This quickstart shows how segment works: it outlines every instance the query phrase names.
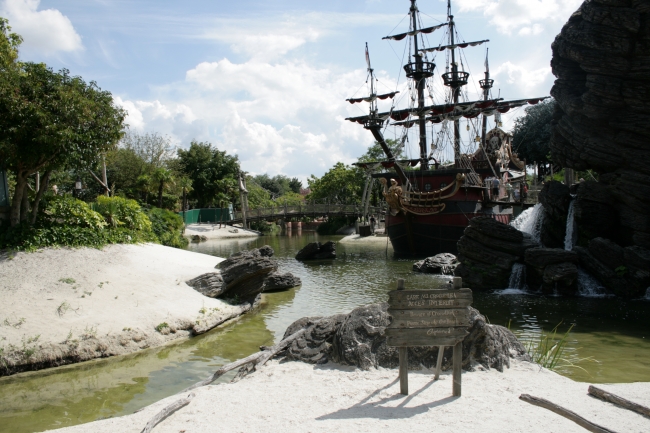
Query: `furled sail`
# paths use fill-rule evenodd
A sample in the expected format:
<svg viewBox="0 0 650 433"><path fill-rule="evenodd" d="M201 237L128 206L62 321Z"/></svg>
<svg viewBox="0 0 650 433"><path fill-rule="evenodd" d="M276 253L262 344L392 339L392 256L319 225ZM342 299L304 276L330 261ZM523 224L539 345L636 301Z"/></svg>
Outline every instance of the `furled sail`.
<svg viewBox="0 0 650 433"><path fill-rule="evenodd" d="M345 100L349 102L352 104L362 102L371 102L377 99L384 100L388 98L393 98L400 91L394 91L396 92L391 92L386 94L376 95L371 95L367 97L357 98L351 98Z"/></svg>
<svg viewBox="0 0 650 433"><path fill-rule="evenodd" d="M424 28L409 32L399 34L390 36L383 37L382 39L389 39L399 41L403 39L407 36L413 36L421 33L425 34L429 34L436 30L440 28L448 25L448 23L444 23L442 24L430 27Z"/></svg>
<svg viewBox="0 0 650 433"><path fill-rule="evenodd" d="M450 50L458 48L465 48L469 46L477 46L490 41L488 40L482 40L480 41L468 42L458 43L451 45L446 45L435 47L430 48L420 49L420 52L445 51L444 50L448 49Z"/></svg>

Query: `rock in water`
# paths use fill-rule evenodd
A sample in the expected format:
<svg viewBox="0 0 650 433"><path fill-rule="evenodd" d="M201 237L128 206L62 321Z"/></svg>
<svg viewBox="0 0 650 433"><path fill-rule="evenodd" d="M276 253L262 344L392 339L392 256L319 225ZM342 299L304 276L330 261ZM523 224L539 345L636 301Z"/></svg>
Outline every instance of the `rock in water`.
<svg viewBox="0 0 650 433"><path fill-rule="evenodd" d="M413 270L417 272L448 275L453 275L455 269L459 262L455 255L448 253L441 253L431 257L429 257L424 260L413 263Z"/></svg>
<svg viewBox="0 0 650 433"><path fill-rule="evenodd" d="M523 261L523 257L527 249L539 246L530 235L523 233L511 226L501 223L490 217L476 217L471 219L463 235L457 243L459 264L455 269L454 274L461 277L473 289L503 288L508 286L511 270L514 263Z"/></svg>
<svg viewBox="0 0 650 433"><path fill-rule="evenodd" d="M567 251L563 249L555 248L530 248L525 253L525 262L527 266L527 282L529 287L534 290L540 289L545 293L555 293L571 295L577 294L578 289L577 284L578 270L576 264L578 263L579 257L575 251Z"/></svg>
<svg viewBox="0 0 650 433"><path fill-rule="evenodd" d="M307 260L328 259L332 259L336 258L336 251L335 242L329 241L324 244L319 243L321 242L314 242L307 245L297 253L298 254L294 257L298 260Z"/></svg>
<svg viewBox="0 0 650 433"><path fill-rule="evenodd" d="M254 297L263 291L265 281L269 274L277 271L277 264L269 257L273 255L273 249L269 246L265 246L258 249L238 252L216 266L221 270L221 274L224 282L225 288L220 296L232 298L247 299Z"/></svg>
<svg viewBox="0 0 650 433"><path fill-rule="evenodd" d="M287 328L283 339L301 329L306 328L305 334L294 342L281 355L287 359L315 363L323 363L329 360L346 365L352 365L364 369L380 367L394 368L399 365L398 352L397 348L387 346L384 331L391 319L387 312L388 303L364 305L355 309L347 315L338 315L325 318L313 317L299 319ZM463 368L471 372L478 364L487 369L492 368L502 371L504 366L510 367L510 358L531 361L525 349L510 330L501 326L488 324L485 319L477 310L470 308L470 322L469 335L463 340ZM438 351L438 347L409 347L409 368L417 369L423 366L429 368L435 367ZM452 347L447 347L444 352L443 369L448 371L452 366Z"/></svg>
<svg viewBox="0 0 650 433"><path fill-rule="evenodd" d="M300 278L295 276L291 273L287 273L283 274L272 274L267 277L264 284L264 292L287 290L291 288L299 286L302 284Z"/></svg>
<svg viewBox="0 0 650 433"><path fill-rule="evenodd" d="M216 298L224 292L224 283L221 274L215 272L211 273L207 273L190 280L185 283L207 297Z"/></svg>

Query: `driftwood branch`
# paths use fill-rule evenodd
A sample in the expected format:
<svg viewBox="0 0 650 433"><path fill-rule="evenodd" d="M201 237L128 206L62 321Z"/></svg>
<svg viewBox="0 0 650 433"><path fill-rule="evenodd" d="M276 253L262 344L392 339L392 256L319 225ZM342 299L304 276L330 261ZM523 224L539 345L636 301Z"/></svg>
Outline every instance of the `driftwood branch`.
<svg viewBox="0 0 650 433"><path fill-rule="evenodd" d="M208 385L216 380L221 376L226 373L233 370L247 365L253 363L253 368L247 372L251 372L255 370L254 366L264 365L268 360L287 347L292 342L304 334L307 329L302 329L283 340L275 346L269 347L265 347L262 351L252 354L247 357L221 367L210 377L191 386L183 391L181 392L186 392L203 386Z"/></svg>
<svg viewBox="0 0 650 433"><path fill-rule="evenodd" d="M611 430L593 423L587 420L576 413L562 407L542 398L531 396L527 394L523 394L518 398L531 404L547 409L572 421L589 431L596 433L616 433Z"/></svg>
<svg viewBox="0 0 650 433"><path fill-rule="evenodd" d="M110 192L110 188L101 180L99 178L92 170L88 170L91 175L106 191Z"/></svg>
<svg viewBox="0 0 650 433"><path fill-rule="evenodd" d="M612 403L621 407L638 413L647 417L650 417L650 408L633 402L601 389L594 386L590 385L588 389L589 394L604 401Z"/></svg>
<svg viewBox="0 0 650 433"><path fill-rule="evenodd" d="M189 404L196 394L192 393L185 398L178 400L171 404L167 406L153 417L145 426L141 433L150 433L155 426L172 414L183 407Z"/></svg>

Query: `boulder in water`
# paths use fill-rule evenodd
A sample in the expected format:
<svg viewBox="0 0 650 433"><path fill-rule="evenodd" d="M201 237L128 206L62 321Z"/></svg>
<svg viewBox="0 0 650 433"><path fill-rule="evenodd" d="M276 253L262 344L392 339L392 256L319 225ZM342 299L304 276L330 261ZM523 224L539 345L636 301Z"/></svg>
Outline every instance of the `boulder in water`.
<svg viewBox="0 0 650 433"><path fill-rule="evenodd" d="M295 257L298 260L309 260L328 259L332 259L336 258L336 247L334 242L329 241L324 244L317 242L310 243L298 252Z"/></svg>
<svg viewBox="0 0 650 433"><path fill-rule="evenodd" d="M274 273L277 269L277 264L269 257L273 255L273 249L269 246L265 246L258 249L238 252L216 266L221 272L225 288L220 296L225 297L237 297L240 299L248 299L254 297L263 291L265 281L269 274Z"/></svg>
<svg viewBox="0 0 650 433"><path fill-rule="evenodd" d="M413 270L417 272L447 275L453 275L455 269L459 262L455 255L448 253L441 253L417 262L413 264Z"/></svg>
<svg viewBox="0 0 650 433"><path fill-rule="evenodd" d="M300 278L295 276L291 273L280 274L276 273L268 276L265 281L264 286L264 292L287 290L302 285Z"/></svg>

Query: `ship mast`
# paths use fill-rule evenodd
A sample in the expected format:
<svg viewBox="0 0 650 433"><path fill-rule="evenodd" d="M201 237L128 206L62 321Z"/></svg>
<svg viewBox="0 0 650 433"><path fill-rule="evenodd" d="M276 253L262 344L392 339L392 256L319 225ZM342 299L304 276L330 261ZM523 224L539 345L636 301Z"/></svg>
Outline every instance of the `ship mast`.
<svg viewBox="0 0 650 433"><path fill-rule="evenodd" d="M490 75L489 68L488 57L489 49L486 53L485 67L486 67L485 74L485 79L479 81L480 86L483 90L484 99L486 102L489 98L490 89L492 88L494 81L493 79L490 79ZM485 143L487 128L487 116L483 113L482 120L482 127L481 144L484 150L486 147L486 141Z"/></svg>
<svg viewBox="0 0 650 433"><path fill-rule="evenodd" d="M412 78L416 81L418 100L418 116L419 134L420 160L420 170L428 170L428 154L426 138L426 114L424 111L425 101L424 92L426 83L425 80L428 76L423 71L423 66L422 56L419 51L418 47L417 14L418 10L416 4L416 0L411 0L411 5L410 12L412 20L413 40L415 64L415 73Z"/></svg>

